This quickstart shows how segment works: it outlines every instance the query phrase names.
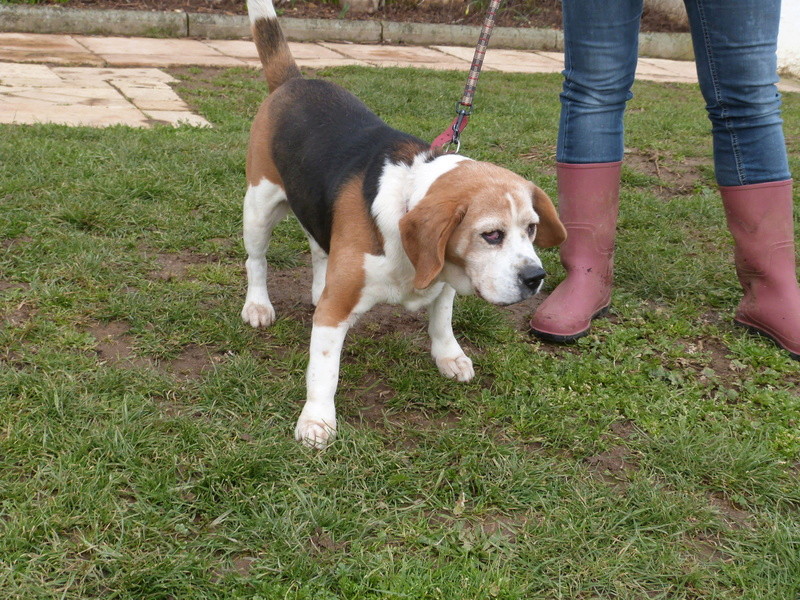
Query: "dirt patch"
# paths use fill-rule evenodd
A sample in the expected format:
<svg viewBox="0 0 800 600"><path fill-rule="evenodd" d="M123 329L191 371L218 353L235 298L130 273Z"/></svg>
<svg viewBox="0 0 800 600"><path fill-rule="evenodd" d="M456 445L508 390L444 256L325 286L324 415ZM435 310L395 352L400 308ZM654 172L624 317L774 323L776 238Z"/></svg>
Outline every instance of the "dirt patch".
<svg viewBox="0 0 800 600"><path fill-rule="evenodd" d="M311 302L312 269L310 265L310 256L306 254L301 257L302 265L291 269L269 269L267 285L270 297L276 312L277 318L288 317L298 321L310 328L312 323L315 308ZM427 324L427 316L425 311L411 312L397 305L379 304L364 314L348 333L348 339L352 340L361 337L379 338L391 335L399 335L409 338L425 336ZM347 343L344 350L346 356Z"/></svg>
<svg viewBox="0 0 800 600"><path fill-rule="evenodd" d="M388 386L380 374L370 374L365 378L366 388L352 391L355 402L345 403L339 408L342 416L350 422L358 421L360 426L378 430L389 435L397 447L408 450L415 448L420 434L456 428L462 419L458 413L450 411L426 411L413 408L396 409L387 404L396 392Z"/></svg>
<svg viewBox="0 0 800 600"><path fill-rule="evenodd" d="M389 416L390 423L394 424L403 429L411 428L415 431L425 431L434 430L439 431L454 428L460 423L462 417L458 414L450 411L434 413L413 409L400 411Z"/></svg>
<svg viewBox="0 0 800 600"><path fill-rule="evenodd" d="M182 380L189 380L199 378L225 359L225 353L194 345L185 347L178 356L172 360L156 361L146 357L136 356L135 349L135 338L129 334L130 326L125 323L117 321L105 323L94 323L87 330L97 341L95 351L102 362L123 368L148 368L166 372Z"/></svg>
<svg viewBox="0 0 800 600"><path fill-rule="evenodd" d="M545 175L556 176L556 145L543 145L532 147L529 151L519 155L519 158L525 161L537 163L538 169Z"/></svg>
<svg viewBox="0 0 800 600"><path fill-rule="evenodd" d="M660 184L652 187L653 192L659 197L667 200L675 196L688 195L693 193L698 183L707 179L707 169L712 166L712 157L687 157L680 159L651 150L630 149L626 151L624 161L625 167L659 180ZM708 182L713 185L713 181Z"/></svg>
<svg viewBox="0 0 800 600"><path fill-rule="evenodd" d="M387 407L387 402L395 396L396 392L386 384L385 379L378 374L368 373L363 382L364 387L356 392L358 399L357 417L360 425L386 431L390 428L391 424L388 419L390 411Z"/></svg>
<svg viewBox="0 0 800 600"><path fill-rule="evenodd" d="M188 280L187 271L192 265L208 263L211 259L207 256L192 253L188 251L177 253L164 253L156 256L156 261L159 265L159 269L151 273L151 278L167 281L178 279Z"/></svg>
<svg viewBox="0 0 800 600"><path fill-rule="evenodd" d="M32 242L33 238L26 236L21 236L14 238L7 238L0 240L0 248L6 249L10 249L20 244L26 244Z"/></svg>
<svg viewBox="0 0 800 600"><path fill-rule="evenodd" d="M174 359L161 364L174 375L182 379L195 379L200 377L225 360L225 353L217 351L213 351L207 348L199 346L190 346L183 349L180 355Z"/></svg>
<svg viewBox="0 0 800 600"><path fill-rule="evenodd" d="M348 544L341 542L336 542L329 533L323 529L318 527L309 538L309 543L313 552L319 554L329 552L337 552L346 548Z"/></svg>
<svg viewBox="0 0 800 600"><path fill-rule="evenodd" d="M298 321L310 329L313 317L314 307L311 300L312 269L310 265L310 257L307 253L303 255L301 266L290 269L278 269L268 268L267 283L270 299L275 309L277 318L288 317Z"/></svg>
<svg viewBox="0 0 800 600"><path fill-rule="evenodd" d="M133 337L127 334L131 326L121 322L113 321L106 323L97 323L90 326L87 331L97 340L95 351L102 362L123 366L141 368L154 367L153 363L148 359L135 356Z"/></svg>
<svg viewBox="0 0 800 600"><path fill-rule="evenodd" d="M457 501L453 509L454 515L438 513L430 513L425 516L429 522L457 535L462 545L482 545L487 538L493 543L500 541L505 542L515 543L520 535L524 535L524 531L529 523L540 521L531 512L519 512L508 514L493 514L471 515L467 517L459 516L465 507L466 499L463 494Z"/></svg>
<svg viewBox="0 0 800 600"><path fill-rule="evenodd" d="M381 304L374 307L368 312L355 324L351 330L353 336L368 336L378 338L398 334L406 338L410 338L426 336L428 319L426 311L411 312L400 306Z"/></svg>
<svg viewBox="0 0 800 600"><path fill-rule="evenodd" d="M232 570L239 575L245 577L249 575L257 558L253 557L241 557L234 559L232 565Z"/></svg>
<svg viewBox="0 0 800 600"><path fill-rule="evenodd" d="M28 305L25 301L20 303L10 312L4 317L7 324L13 327L20 327L30 320L35 314L34 309ZM0 287L0 291L2 291L3 287Z"/></svg>
<svg viewBox="0 0 800 600"><path fill-rule="evenodd" d="M251 556L240 556L233 559L230 566L217 567L213 571L212 578L214 582L218 582L224 579L227 575L234 574L240 577L249 577L259 558Z"/></svg>
<svg viewBox="0 0 800 600"><path fill-rule="evenodd" d="M613 434L624 441L624 440L628 440L640 433L640 430L633 421L625 419L613 422L610 427Z"/></svg>
<svg viewBox="0 0 800 600"><path fill-rule="evenodd" d="M730 356L730 351L720 340L713 338L704 338L697 340L697 346L700 351L705 351L709 356L708 367L713 370L716 374L726 378L731 377L737 382L741 382L741 369L738 363L733 360Z"/></svg>
<svg viewBox="0 0 800 600"><path fill-rule="evenodd" d="M514 329L525 332L530 330L530 319L536 311L538 307L544 300L546 296L543 294L538 294L533 297L525 301L516 304L498 308L510 323Z"/></svg>
<svg viewBox="0 0 800 600"><path fill-rule="evenodd" d="M486 515L482 516L478 524L483 533L490 536L501 536L507 538L512 542L516 542L517 535L522 531L531 520L529 515L523 513L516 515Z"/></svg>
<svg viewBox="0 0 800 600"><path fill-rule="evenodd" d="M592 476L615 487L623 489L627 488L630 476L640 468L632 450L626 446L624 442L636 436L640 431L632 421L625 419L613 422L610 426L610 434L604 434L603 439L607 441L616 440L617 442L607 450L583 460Z"/></svg>
<svg viewBox="0 0 800 600"><path fill-rule="evenodd" d="M754 529L754 518L752 514L744 510L738 508L728 499L720 494L709 494L709 502L720 514L727 526L731 529Z"/></svg>
<svg viewBox="0 0 800 600"><path fill-rule="evenodd" d="M698 337L698 338L678 340L674 342L684 350L684 355L674 359L674 363L664 365L665 370L661 376L670 377L673 372L678 373L681 378L696 380L706 388L706 395L731 403L737 402L738 394L752 372L748 366L734 357L729 349L717 337ZM797 390L800 385L800 374L786 374L784 381L793 384ZM763 338L765 344L770 342Z"/></svg>
<svg viewBox="0 0 800 600"><path fill-rule="evenodd" d="M29 289L29 284L25 283L8 281L6 280L0 280L0 292L17 289Z"/></svg>
<svg viewBox="0 0 800 600"><path fill-rule="evenodd" d="M697 561L702 564L711 564L729 561L732 559L731 555L722 550L722 543L718 536L704 535L702 534L686 540L686 544Z"/></svg>
<svg viewBox="0 0 800 600"><path fill-rule="evenodd" d="M585 462L588 467L591 474L603 482L618 486L626 487L629 479L629 474L637 471L639 467L633 460L631 450L623 445L615 445L606 451L591 457L586 458Z"/></svg>

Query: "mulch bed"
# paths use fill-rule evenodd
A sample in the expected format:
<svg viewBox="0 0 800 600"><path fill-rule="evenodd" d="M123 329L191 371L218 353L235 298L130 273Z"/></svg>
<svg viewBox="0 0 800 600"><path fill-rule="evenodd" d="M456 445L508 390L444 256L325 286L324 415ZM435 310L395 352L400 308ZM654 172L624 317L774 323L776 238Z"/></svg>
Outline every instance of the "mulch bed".
<svg viewBox="0 0 800 600"><path fill-rule="evenodd" d="M470 25L480 25L484 19L485 0L469 2L454 0L446 4L436 4L423 0L416 2L412 0L388 1L383 7L371 14L354 14L343 9L339 4L340 0L335 2L275 1L280 16L298 18L347 19ZM57 0L43 0L42 3L76 8L173 11L235 15L246 14L245 0L69 0L65 2ZM496 25L508 27L561 28L561 0L505 0L497 16ZM685 27L676 24L658 14L645 10L642 20L642 32L671 32L686 31Z"/></svg>

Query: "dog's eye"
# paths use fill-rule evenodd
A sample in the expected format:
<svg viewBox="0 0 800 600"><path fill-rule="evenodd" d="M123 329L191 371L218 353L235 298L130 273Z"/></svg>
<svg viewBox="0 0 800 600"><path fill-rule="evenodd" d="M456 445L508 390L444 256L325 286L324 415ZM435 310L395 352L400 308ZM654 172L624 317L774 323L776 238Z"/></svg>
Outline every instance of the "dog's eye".
<svg viewBox="0 0 800 600"><path fill-rule="evenodd" d="M534 238L536 234L537 229L537 225L533 223L529 224L527 229L528 235L530 238Z"/></svg>
<svg viewBox="0 0 800 600"><path fill-rule="evenodd" d="M482 233L481 235L486 242L492 245L496 245L502 243L505 235L503 231L499 230L493 230L493 231Z"/></svg>

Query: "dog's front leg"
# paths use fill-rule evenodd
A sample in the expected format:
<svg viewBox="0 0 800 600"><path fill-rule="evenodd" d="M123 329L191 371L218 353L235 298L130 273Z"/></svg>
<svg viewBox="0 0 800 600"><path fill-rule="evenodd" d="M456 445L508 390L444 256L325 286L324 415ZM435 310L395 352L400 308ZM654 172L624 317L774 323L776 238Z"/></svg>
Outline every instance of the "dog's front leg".
<svg viewBox="0 0 800 600"><path fill-rule="evenodd" d="M431 354L439 370L445 377L457 379L459 381L470 381L474 376L474 371L471 359L466 356L453 334L452 325L452 309L456 291L449 285L444 285L443 289L430 306L428 331L431 338Z"/></svg>
<svg viewBox="0 0 800 600"><path fill-rule="evenodd" d="M295 438L308 447L324 449L336 434L336 425L335 394L338 384L340 357L345 337L350 326L347 320L336 326L326 326L314 325L311 332L310 355L306 378L307 382L307 398L295 429Z"/></svg>

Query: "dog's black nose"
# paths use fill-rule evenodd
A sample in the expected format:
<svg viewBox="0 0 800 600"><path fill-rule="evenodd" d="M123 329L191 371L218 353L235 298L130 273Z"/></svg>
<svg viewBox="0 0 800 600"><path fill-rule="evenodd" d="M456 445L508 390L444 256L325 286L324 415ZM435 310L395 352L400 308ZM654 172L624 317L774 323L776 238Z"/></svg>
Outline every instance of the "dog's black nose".
<svg viewBox="0 0 800 600"><path fill-rule="evenodd" d="M545 270L539 266L527 266L521 270L519 277L524 286L535 292L537 291L546 275Z"/></svg>

